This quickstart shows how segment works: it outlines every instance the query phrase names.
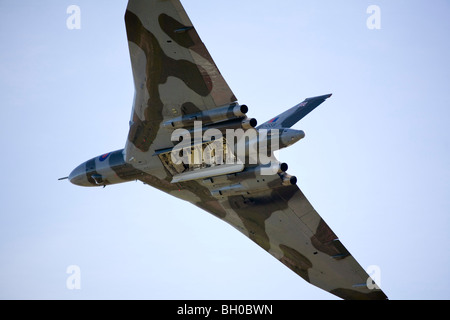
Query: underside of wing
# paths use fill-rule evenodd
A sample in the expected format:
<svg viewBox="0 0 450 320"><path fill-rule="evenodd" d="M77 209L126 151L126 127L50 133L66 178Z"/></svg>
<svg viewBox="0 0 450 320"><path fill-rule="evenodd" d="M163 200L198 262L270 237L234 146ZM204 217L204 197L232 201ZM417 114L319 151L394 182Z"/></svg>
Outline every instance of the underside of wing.
<svg viewBox="0 0 450 320"><path fill-rule="evenodd" d="M142 181L181 199L188 201L233 226L309 283L344 299L371 300L384 300L388 297L379 289L366 272L340 241L336 235L313 207L296 184L296 180L285 173L279 173L268 175L261 175L257 167L247 168L243 172L173 184L167 181L145 176Z"/></svg>
<svg viewBox="0 0 450 320"><path fill-rule="evenodd" d="M306 281L343 299L387 299L386 295L376 288L369 276L345 247L331 229L314 209L304 195L296 185L290 185L249 195L235 195L223 198L220 202L227 212L224 219L246 235Z"/></svg>
<svg viewBox="0 0 450 320"><path fill-rule="evenodd" d="M133 107L127 144L125 150L128 160L137 157L136 153L145 153L151 149L165 148L170 146L170 132L166 131L160 132L161 124L168 120L200 113L204 111L231 104L237 100L233 93L223 78L205 46L202 42L181 4L179 0L130 0L125 15L125 20L135 87L135 99Z"/></svg>
<svg viewBox="0 0 450 320"><path fill-rule="evenodd" d="M311 205L304 195L296 185L291 185L273 189L246 197L238 196L232 196L223 201L221 205L229 207L229 212L234 212L242 223L238 228L259 245L308 282L337 296L344 299L383 299L387 298L381 290L371 289L367 285L372 286L372 281L366 272L339 240L339 239Z"/></svg>

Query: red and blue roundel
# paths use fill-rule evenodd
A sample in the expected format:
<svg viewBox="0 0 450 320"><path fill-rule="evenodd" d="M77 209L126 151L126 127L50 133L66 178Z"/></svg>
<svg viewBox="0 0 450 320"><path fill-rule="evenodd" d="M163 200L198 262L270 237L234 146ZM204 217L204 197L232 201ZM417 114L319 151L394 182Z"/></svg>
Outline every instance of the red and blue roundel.
<svg viewBox="0 0 450 320"><path fill-rule="evenodd" d="M108 154L105 154L99 157L99 161L102 162L106 160L109 156L111 153L106 153Z"/></svg>

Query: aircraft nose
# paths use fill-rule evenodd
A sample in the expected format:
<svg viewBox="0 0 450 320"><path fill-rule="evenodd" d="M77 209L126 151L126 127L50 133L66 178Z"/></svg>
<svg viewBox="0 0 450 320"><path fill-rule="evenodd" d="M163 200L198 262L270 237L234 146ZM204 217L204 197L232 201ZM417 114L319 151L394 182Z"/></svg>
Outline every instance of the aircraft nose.
<svg viewBox="0 0 450 320"><path fill-rule="evenodd" d="M75 185L82 186L87 186L88 184L88 182L86 174L85 164L83 163L75 168L70 174L68 178L71 183Z"/></svg>

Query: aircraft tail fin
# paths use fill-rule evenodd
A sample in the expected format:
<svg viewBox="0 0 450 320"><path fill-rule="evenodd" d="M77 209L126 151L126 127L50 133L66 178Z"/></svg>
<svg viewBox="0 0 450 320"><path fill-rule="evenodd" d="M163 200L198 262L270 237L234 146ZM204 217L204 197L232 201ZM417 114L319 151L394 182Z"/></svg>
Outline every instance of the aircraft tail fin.
<svg viewBox="0 0 450 320"><path fill-rule="evenodd" d="M332 96L332 94L326 94L328 95L319 96L305 99L303 102L286 111L281 114L257 127L257 129L262 129L285 128L290 128L316 108L326 100Z"/></svg>

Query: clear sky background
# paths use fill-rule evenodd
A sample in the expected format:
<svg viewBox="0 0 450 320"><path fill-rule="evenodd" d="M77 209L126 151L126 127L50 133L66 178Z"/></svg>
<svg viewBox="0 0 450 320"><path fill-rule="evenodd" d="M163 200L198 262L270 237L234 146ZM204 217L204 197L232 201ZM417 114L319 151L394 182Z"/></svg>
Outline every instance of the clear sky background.
<svg viewBox="0 0 450 320"><path fill-rule="evenodd" d="M68 175L75 166L95 156L125 146L134 90L124 20L127 1L23 1L1 0L0 5L0 128L2 177L0 181L0 299L335 299L332 295L310 285L232 227L196 207L137 182L96 189L84 189L56 179ZM249 105L249 114L262 123L308 97L333 93L331 98L293 128L305 130L307 138L280 153L280 159L290 165L289 173L297 176L299 186L313 205L363 267L375 265L381 269L381 286L390 299L450 299L449 255L450 197L450 132L450 40L450 2L446 0L370 0L349 0L215 1L183 0L184 6L222 73L241 103ZM69 30L66 25L68 7L73 4L81 8L81 29ZM66 269L72 265L80 267L81 289L68 290ZM367 28L369 5L377 5L381 10L381 30Z"/></svg>

